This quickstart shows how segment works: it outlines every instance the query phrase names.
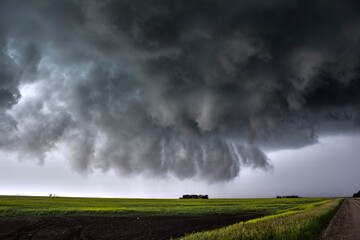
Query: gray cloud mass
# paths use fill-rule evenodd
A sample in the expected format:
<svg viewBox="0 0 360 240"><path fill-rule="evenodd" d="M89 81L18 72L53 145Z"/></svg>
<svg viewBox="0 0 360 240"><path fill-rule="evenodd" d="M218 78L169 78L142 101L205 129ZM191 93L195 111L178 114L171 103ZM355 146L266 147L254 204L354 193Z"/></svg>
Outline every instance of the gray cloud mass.
<svg viewBox="0 0 360 240"><path fill-rule="evenodd" d="M360 4L354 0L314 1L303 0L243 1L193 0L174 1L156 0L85 1L79 0L50 1L30 0L5 0L0 2L0 149L16 152L21 159L28 158L43 162L50 151L57 151L67 157L78 172L86 174L93 169L114 170L121 176L143 174L150 177L174 176L181 179L196 177L210 182L232 180L245 167L267 169L273 168L266 154L267 151L299 148L316 143L319 136L358 133L360 120L360 13Z"/></svg>

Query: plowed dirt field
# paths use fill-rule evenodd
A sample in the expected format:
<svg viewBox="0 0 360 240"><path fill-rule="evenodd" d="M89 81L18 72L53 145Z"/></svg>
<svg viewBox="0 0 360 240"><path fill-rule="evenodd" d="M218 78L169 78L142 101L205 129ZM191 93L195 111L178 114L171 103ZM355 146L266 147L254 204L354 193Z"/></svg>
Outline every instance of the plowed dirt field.
<svg viewBox="0 0 360 240"><path fill-rule="evenodd" d="M219 228L239 222L261 217L263 215L244 213L242 214L221 214L201 216L150 216L128 217L87 216L32 216L4 218L0 219L0 239L17 239L21 240L26 239L38 240L42 239L51 240L101 240L110 239L123 240L127 239L136 240L144 239L148 240L153 239L167 239L180 237L195 232Z"/></svg>

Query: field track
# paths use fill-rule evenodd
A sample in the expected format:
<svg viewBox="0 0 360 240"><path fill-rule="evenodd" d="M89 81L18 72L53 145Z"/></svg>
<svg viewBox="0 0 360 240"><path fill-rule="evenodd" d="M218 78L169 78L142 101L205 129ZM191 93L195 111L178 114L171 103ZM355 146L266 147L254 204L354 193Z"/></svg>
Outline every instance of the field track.
<svg viewBox="0 0 360 240"><path fill-rule="evenodd" d="M130 239L134 240L147 239L167 239L180 237L190 233L218 228L259 217L263 215L245 214L234 215L228 214L221 214L201 216L161 216L127 217L84 216L37 216L15 217L0 219L0 239L16 239L21 240L25 239L38 240L42 239L55 240L93 240L112 239L121 240Z"/></svg>
<svg viewBox="0 0 360 240"><path fill-rule="evenodd" d="M331 221L329 225L320 238L320 240L336 240L340 239L345 240L360 240L360 200L352 199L345 199L341 206Z"/></svg>

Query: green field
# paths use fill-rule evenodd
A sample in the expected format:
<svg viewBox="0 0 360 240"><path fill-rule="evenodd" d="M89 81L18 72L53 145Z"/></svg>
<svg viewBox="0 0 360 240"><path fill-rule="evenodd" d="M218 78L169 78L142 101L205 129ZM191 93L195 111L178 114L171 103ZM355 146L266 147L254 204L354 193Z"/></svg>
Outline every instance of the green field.
<svg viewBox="0 0 360 240"><path fill-rule="evenodd" d="M285 199L211 199L207 200L165 199L126 199L104 198L88 198L38 197L0 196L0 217L4 217L30 215L78 215L82 214L93 215L186 215L199 215L225 213L237 213L241 212L258 213L262 214L266 216L284 213L295 213L310 209L332 200L328 198L307 198Z"/></svg>
<svg viewBox="0 0 360 240"><path fill-rule="evenodd" d="M205 232L196 233L182 238L188 240L213 240L217 239L221 240L260 239L287 239L292 240L313 239L317 239L322 230L326 227L343 199L325 198L305 198L283 199L215 199L203 200L171 199L139 199L83 198L43 197L34 197L0 196L0 217L22 216L29 215L112 215L122 216L151 215L157 216L184 215L198 215L228 213L239 213L260 214L264 217L245 222L241 222L227 227Z"/></svg>

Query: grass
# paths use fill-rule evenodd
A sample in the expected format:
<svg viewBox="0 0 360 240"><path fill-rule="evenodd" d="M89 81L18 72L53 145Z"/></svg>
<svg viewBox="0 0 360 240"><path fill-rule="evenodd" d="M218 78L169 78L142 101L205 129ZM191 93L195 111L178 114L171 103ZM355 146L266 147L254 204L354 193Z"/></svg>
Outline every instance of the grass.
<svg viewBox="0 0 360 240"><path fill-rule="evenodd" d="M5 196L0 196L0 217L20 216L29 215L120 215L124 216L133 215L168 215L198 215L228 213L237 213L244 212L260 214L266 216L278 214L285 214L294 213L307 210L325 203L332 199L326 198L308 198L286 199L220 199L198 200L160 199L135 199L93 198L35 197Z"/></svg>
<svg viewBox="0 0 360 240"><path fill-rule="evenodd" d="M287 211L274 216L270 216L258 219L256 219L215 230L200 233L196 233L180 239L182 240L214 240L218 239L225 240L253 240L257 239L261 240L274 239L298 240L309 239L317 239L321 232L328 224L342 201L341 199L336 199L319 206L316 204L308 204L306 208L302 210L298 208L294 211Z"/></svg>

